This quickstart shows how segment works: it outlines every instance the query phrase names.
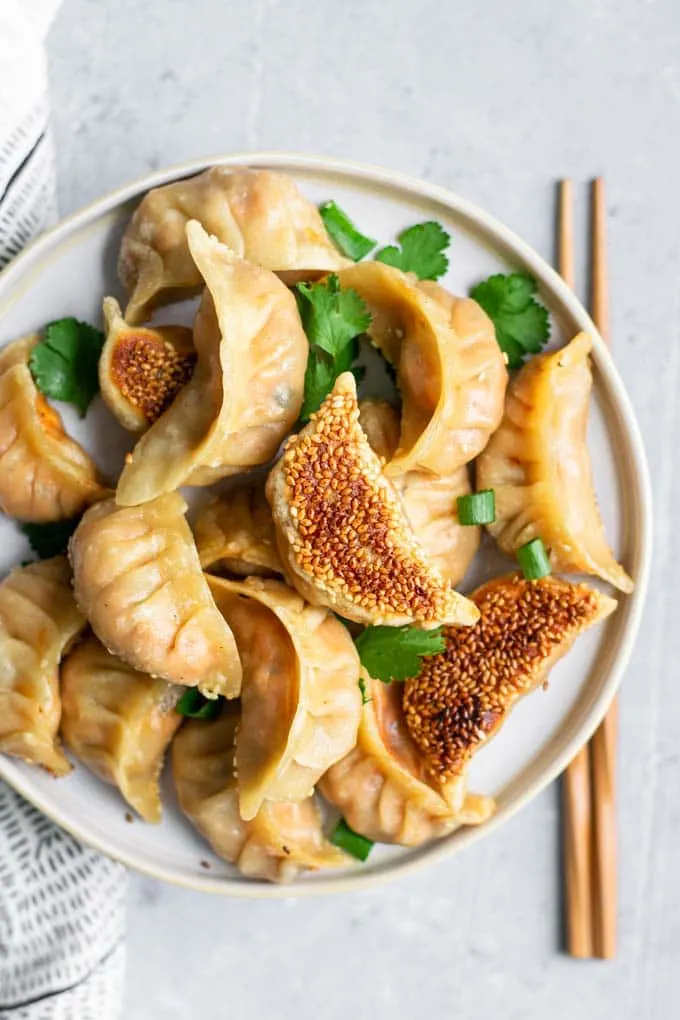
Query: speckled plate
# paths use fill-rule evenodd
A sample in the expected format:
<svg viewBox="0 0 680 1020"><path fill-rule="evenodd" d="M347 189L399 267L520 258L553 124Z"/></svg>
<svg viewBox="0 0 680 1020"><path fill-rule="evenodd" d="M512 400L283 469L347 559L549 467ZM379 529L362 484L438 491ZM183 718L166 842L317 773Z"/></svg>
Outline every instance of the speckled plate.
<svg viewBox="0 0 680 1020"><path fill-rule="evenodd" d="M119 795L79 766L68 778L56 780L38 769L0 755L0 775L53 820L85 842L129 866L156 877L208 892L251 897L276 897L356 889L406 873L447 856L490 834L558 775L600 722L622 678L638 628L646 590L651 548L651 500L644 452L633 411L614 364L583 307L551 268L532 249L491 216L446 190L386 170L315 157L269 153L234 155L160 171L118 190L61 223L30 247L0 275L0 345L66 314L100 322L102 296L112 293L122 297L114 269L120 238L136 202L151 188L200 171L212 163L276 168L289 172L312 201L335 198L366 234L388 244L402 228L425 219L438 219L452 235L451 266L444 282L454 293L465 294L471 284L492 273L524 269L538 280L542 299L552 312L554 341L561 343L580 329L594 334L595 383L589 437L598 497L612 546L638 584L631 597L619 596L619 609L605 624L583 637L552 673L549 691L524 699L499 735L474 759L470 787L497 797L498 811L484 826L462 829L436 843L414 850L377 846L368 863L343 872L311 875L283 888L243 879L235 870L216 858L179 812L168 776L164 777L164 820L158 827L133 820ZM131 443L97 398L83 425L69 408L61 408L67 427L113 475ZM0 566L4 572L27 556L28 549L14 522L0 519ZM488 544L466 586L508 569L508 563Z"/></svg>

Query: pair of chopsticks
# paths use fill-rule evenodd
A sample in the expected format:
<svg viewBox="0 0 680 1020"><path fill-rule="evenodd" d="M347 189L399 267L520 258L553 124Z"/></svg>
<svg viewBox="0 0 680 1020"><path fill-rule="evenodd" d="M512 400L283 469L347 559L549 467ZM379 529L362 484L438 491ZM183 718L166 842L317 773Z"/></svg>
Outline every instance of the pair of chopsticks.
<svg viewBox="0 0 680 1020"><path fill-rule="evenodd" d="M568 951L574 957L612 959L616 952L617 898L617 874L615 788L615 771L618 735L618 703L614 701L602 723L589 742L578 753L565 772L563 789L565 897ZM600 177L591 183L591 247L590 300L592 317L606 344L610 343L606 240L606 213L604 181ZM559 187L558 222L558 270L568 285L574 289L573 190L571 180L562 180Z"/></svg>

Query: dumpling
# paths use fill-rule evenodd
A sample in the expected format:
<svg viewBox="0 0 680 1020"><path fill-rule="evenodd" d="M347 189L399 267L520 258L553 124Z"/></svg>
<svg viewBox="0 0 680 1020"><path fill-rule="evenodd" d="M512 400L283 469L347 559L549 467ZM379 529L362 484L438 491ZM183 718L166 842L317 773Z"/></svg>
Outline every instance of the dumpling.
<svg viewBox="0 0 680 1020"><path fill-rule="evenodd" d="M236 744L236 760L241 818L252 820L265 801L301 801L309 796L321 775L355 745L361 710L361 697L358 685L360 671L358 654L348 630L329 612L307 605L297 594L278 581L258 579L239 582L209 577L211 590L235 636L243 664L242 717Z"/></svg>
<svg viewBox="0 0 680 1020"><path fill-rule="evenodd" d="M457 585L465 575L479 547L480 541L480 527L460 525L458 519L457 498L472 491L467 466L462 466L447 475L437 476L428 472L413 470L394 476L390 480L401 500L417 540L430 561L450 584ZM393 407L385 401L367 400L360 403L360 423L373 450L389 464L397 448L399 436L399 417Z"/></svg>
<svg viewBox="0 0 680 1020"><path fill-rule="evenodd" d="M158 782L166 750L182 719L174 709L181 688L139 672L108 652L91 634L66 657L60 672L62 707L61 731L62 737L78 759L100 778L118 788L127 802L148 822L158 822L162 818Z"/></svg>
<svg viewBox="0 0 680 1020"><path fill-rule="evenodd" d="M586 437L592 379L589 356L593 340L581 332L562 350L532 357L510 383L503 422L477 463L477 488L495 490L496 519L489 529L503 551L510 553L536 537L540 537L549 551L555 571L593 574L625 592L631 592L635 583L616 561L608 545L595 496Z"/></svg>
<svg viewBox="0 0 680 1020"><path fill-rule="evenodd" d="M85 618L77 608L71 588L71 573L66 557L60 556L15 569L0 585L0 751L42 766L58 776L66 774L71 767L61 750L57 737L61 713L58 674L59 662L72 641L85 626Z"/></svg>
<svg viewBox="0 0 680 1020"><path fill-rule="evenodd" d="M148 192L136 210L123 238L118 265L119 276L130 296L126 317L131 324L144 321L155 307L198 292L203 282L186 245L185 228L187 221L194 219L242 258L275 272L294 272L305 277L314 272L335 270L350 263L339 254L329 238L317 209L300 192L292 179L282 173L216 166L198 175Z"/></svg>
<svg viewBox="0 0 680 1020"><path fill-rule="evenodd" d="M214 602L201 569L193 537L184 516L187 507L180 494L173 493L136 508L118 508L112 498L87 511L70 541L70 556L74 572L74 588L77 601L104 647L139 671L174 683L198 687L207 695L238 696L241 684L241 665L233 635Z"/></svg>
<svg viewBox="0 0 680 1020"><path fill-rule="evenodd" d="M191 378L196 360L191 329L185 326L131 327L124 321L118 301L107 296L102 304L106 330L106 340L99 362L99 378L102 397L122 426L133 432L143 432L154 423L172 402L179 390Z"/></svg>
<svg viewBox="0 0 680 1020"><path fill-rule="evenodd" d="M374 841L414 846L443 835L462 825L478 824L486 820L494 810L493 799L466 793L466 779L457 779L443 790L428 775L421 756L407 730L401 705L403 686L399 683L386 684L366 678L367 700L363 709L357 744L351 752L327 772L320 782L319 789L323 796L339 809L352 829Z"/></svg>
<svg viewBox="0 0 680 1020"><path fill-rule="evenodd" d="M383 475L381 461L372 450L360 425L354 377L346 372L337 379L333 390L300 434L290 438L280 459L271 472L265 489L273 512L279 550L286 571L297 589L309 602L328 606L352 621L368 624L435 626L439 623L470 624L478 618L475 606L452 588L429 562L414 536L395 491Z"/></svg>
<svg viewBox="0 0 680 1020"><path fill-rule="evenodd" d="M312 796L298 802L265 802L252 820L244 821L239 814L237 782L234 765L234 742L240 715L234 706L226 706L215 720L187 720L172 744L173 776L181 809L210 844L216 854L236 866L241 873L249 877L282 882L291 881L304 869L348 867L352 862L345 854L331 845L323 836L320 816Z"/></svg>
<svg viewBox="0 0 680 1020"><path fill-rule="evenodd" d="M308 346L293 295L271 272L244 261L214 238L209 237L197 222L187 224L189 248L207 284L194 325L194 339L198 359L192 379L179 393L171 406L138 442L120 478L116 501L121 505L136 505L184 485L205 485L271 460L298 417L302 401Z"/></svg>
<svg viewBox="0 0 680 1020"><path fill-rule="evenodd" d="M578 636L615 611L616 601L596 590L549 576L537 581L526 581L519 575L509 575L484 584L471 596L481 611L478 623L469 629L446 629L446 650L425 658L419 676L405 682L403 705L407 726L432 778L444 786L464 774L471 757L499 730L517 700L545 683L550 668L567 653Z"/></svg>
<svg viewBox="0 0 680 1020"><path fill-rule="evenodd" d="M454 297L438 284L417 280L397 269L378 262L363 262L338 273L341 287L352 288L362 296L372 315L369 337L396 370L402 403L399 445L385 472L391 477L415 468L446 476L473 459L483 449L502 418L507 372L491 320L473 299Z"/></svg>
<svg viewBox="0 0 680 1020"><path fill-rule="evenodd" d="M234 489L213 497L199 513L193 529L201 564L204 569L219 573L234 574L240 576L273 576L283 574L283 567L277 550L272 513L265 496L263 484L255 483Z"/></svg>
<svg viewBox="0 0 680 1020"><path fill-rule="evenodd" d="M74 517L103 494L95 464L83 448L65 433L60 416L48 403L36 387L28 367L28 359L39 337L31 335L10 344L0 352L0 509L9 515L25 522L42 523Z"/></svg>

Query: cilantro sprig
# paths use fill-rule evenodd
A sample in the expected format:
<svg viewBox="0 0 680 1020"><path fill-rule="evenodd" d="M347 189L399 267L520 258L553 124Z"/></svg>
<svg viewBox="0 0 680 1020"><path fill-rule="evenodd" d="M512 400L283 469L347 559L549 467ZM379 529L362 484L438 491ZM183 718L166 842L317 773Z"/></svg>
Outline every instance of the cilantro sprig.
<svg viewBox="0 0 680 1020"><path fill-rule="evenodd" d="M376 247L377 241L361 233L346 213L333 201L327 201L319 207L320 214L327 231L334 243L341 253L356 262L363 258Z"/></svg>
<svg viewBox="0 0 680 1020"><path fill-rule="evenodd" d="M358 353L358 337L370 326L371 316L364 302L357 292L352 289L340 289L338 277L334 274L323 281L313 284L301 283L296 286L296 298L304 330L308 339L310 348L305 376L304 397L300 415L301 421L307 421L332 389L337 376L350 369Z"/></svg>
<svg viewBox="0 0 680 1020"><path fill-rule="evenodd" d="M188 688L182 693L175 706L176 712L186 717L192 718L211 719L217 716L220 710L220 703L219 699L208 699L195 688Z"/></svg>
<svg viewBox="0 0 680 1020"><path fill-rule="evenodd" d="M444 651L445 641L441 627L429 630L425 630L409 625L393 627L379 625L367 627L355 641L361 663L371 677L386 683L393 681L404 681L420 674L422 657L434 655Z"/></svg>
<svg viewBox="0 0 680 1020"><path fill-rule="evenodd" d="M81 417L85 416L88 406L99 389L98 364L105 338L102 332L71 316L48 324L45 331L45 338L36 345L30 356L29 366L36 385L44 395L75 405Z"/></svg>
<svg viewBox="0 0 680 1020"><path fill-rule="evenodd" d="M21 530L28 540L32 551L41 559L47 559L65 553L67 549L69 541L79 522L80 518L77 517L63 520L41 524L28 523L21 525Z"/></svg>
<svg viewBox="0 0 680 1020"><path fill-rule="evenodd" d="M537 287L536 281L529 275L521 273L496 274L481 282L471 289L470 296L477 301L494 323L498 344L507 356L509 369L515 369L520 367L528 355L539 353L547 343L550 335L550 323L547 309L534 298Z"/></svg>
<svg viewBox="0 0 680 1020"><path fill-rule="evenodd" d="M405 272L412 272L420 279L438 280L448 269L448 258L445 252L450 244L451 238L439 223L431 220L411 227L401 232L398 236L399 245L390 245L379 250L375 256L376 260L397 268Z"/></svg>

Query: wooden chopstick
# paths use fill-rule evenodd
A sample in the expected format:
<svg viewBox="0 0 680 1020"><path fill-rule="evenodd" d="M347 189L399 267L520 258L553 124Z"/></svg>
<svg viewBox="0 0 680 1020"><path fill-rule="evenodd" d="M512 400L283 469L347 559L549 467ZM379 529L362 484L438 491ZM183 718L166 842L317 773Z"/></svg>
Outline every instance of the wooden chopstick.
<svg viewBox="0 0 680 1020"><path fill-rule="evenodd" d="M618 702L616 698L591 741L592 773L592 793L594 808L593 931L595 956L604 959L613 959L616 953L617 929L617 851L616 786L615 782L618 739ZM611 345L606 235L606 204L604 180L598 177L592 184L591 222L592 226L591 251L591 308L594 321L605 342Z"/></svg>
<svg viewBox="0 0 680 1020"><path fill-rule="evenodd" d="M616 951L617 902L617 834L616 830L615 775L618 738L618 703L616 698L589 744L581 749L564 774L564 856L568 951L574 956L613 959ZM610 343L609 297L606 243L606 206L604 181L600 177L592 183L591 223L591 309L594 322L606 343ZM569 286L574 287L573 224L573 194L571 181L560 182L558 222L558 269Z"/></svg>
<svg viewBox="0 0 680 1020"><path fill-rule="evenodd" d="M574 957L585 958L593 956L592 861L592 808L589 746L585 744L567 768L563 781L563 855L565 874L565 902L568 952ZM564 180L560 182L558 202L558 270L567 284L573 289L575 285L573 227L573 189L571 180Z"/></svg>

